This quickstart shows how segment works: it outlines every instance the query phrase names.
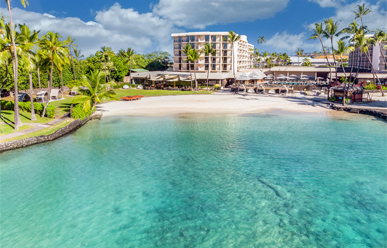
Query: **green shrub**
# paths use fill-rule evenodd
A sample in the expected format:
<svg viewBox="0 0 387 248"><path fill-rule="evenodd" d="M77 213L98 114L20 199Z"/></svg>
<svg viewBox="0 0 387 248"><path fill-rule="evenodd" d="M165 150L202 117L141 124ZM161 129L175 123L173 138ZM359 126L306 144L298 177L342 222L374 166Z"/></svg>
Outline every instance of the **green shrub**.
<svg viewBox="0 0 387 248"><path fill-rule="evenodd" d="M377 86L375 84L371 83L363 87L367 90L376 90L377 88Z"/></svg>
<svg viewBox="0 0 387 248"><path fill-rule="evenodd" d="M332 96L334 97L329 97L329 101L334 102L336 101L336 97Z"/></svg>
<svg viewBox="0 0 387 248"><path fill-rule="evenodd" d="M1 108L4 110L14 110L14 102L12 101L1 101ZM31 112L31 102L19 102L19 109L25 112ZM34 102L34 110L35 114L41 115L43 112L44 107L45 105L44 103L40 103ZM48 115L49 118L54 118L55 116L55 106L51 105L48 105L47 108L46 112L46 116Z"/></svg>
<svg viewBox="0 0 387 248"><path fill-rule="evenodd" d="M91 115L92 111L91 109L87 112L86 113L83 109L83 104L78 104L74 106L72 110L71 117L75 119L82 119L82 120Z"/></svg>

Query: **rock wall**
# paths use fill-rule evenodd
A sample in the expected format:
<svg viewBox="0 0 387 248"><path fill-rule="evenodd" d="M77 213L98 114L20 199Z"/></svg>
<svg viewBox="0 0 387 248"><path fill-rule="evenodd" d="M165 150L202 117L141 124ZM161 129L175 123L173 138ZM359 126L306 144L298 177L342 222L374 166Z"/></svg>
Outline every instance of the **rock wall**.
<svg viewBox="0 0 387 248"><path fill-rule="evenodd" d="M382 109L376 110L364 108L361 108L361 106L357 107L342 106L338 106L334 104L330 104L330 108L335 110L338 111L345 111L351 113L361 114L374 116L386 121L387 119L387 110Z"/></svg>
<svg viewBox="0 0 387 248"><path fill-rule="evenodd" d="M78 119L74 121L68 125L58 130L51 134L32 137L21 140L10 141L8 142L0 143L0 153L5 151L10 150L16 149L29 146L32 145L54 140L67 134L79 128L85 124L89 121L89 118L87 118L83 120Z"/></svg>

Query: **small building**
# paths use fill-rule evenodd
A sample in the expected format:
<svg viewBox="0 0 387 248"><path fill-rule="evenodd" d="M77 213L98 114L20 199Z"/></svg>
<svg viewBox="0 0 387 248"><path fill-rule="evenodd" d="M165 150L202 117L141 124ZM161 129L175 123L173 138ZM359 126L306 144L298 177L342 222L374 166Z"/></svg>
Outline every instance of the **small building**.
<svg viewBox="0 0 387 248"><path fill-rule="evenodd" d="M40 91L39 93L38 91L36 98L36 102L43 103L47 102L48 98L48 92L46 91Z"/></svg>
<svg viewBox="0 0 387 248"><path fill-rule="evenodd" d="M343 101L344 93L345 90L345 98L347 98L351 99L352 102L361 102L363 98L363 94L364 88L360 86L355 86L352 84L348 84L350 85L342 86L336 86L331 88L333 91L333 96L336 97L336 101L341 102Z"/></svg>
<svg viewBox="0 0 387 248"><path fill-rule="evenodd" d="M21 102L27 102L31 101L31 100L30 96L26 93L19 93L18 96L18 101Z"/></svg>

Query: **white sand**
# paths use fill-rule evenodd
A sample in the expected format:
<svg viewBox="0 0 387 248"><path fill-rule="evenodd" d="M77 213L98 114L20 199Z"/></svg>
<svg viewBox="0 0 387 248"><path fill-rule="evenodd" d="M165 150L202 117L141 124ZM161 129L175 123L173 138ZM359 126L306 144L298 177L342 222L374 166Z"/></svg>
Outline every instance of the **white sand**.
<svg viewBox="0 0 387 248"><path fill-rule="evenodd" d="M155 116L164 115L187 114L243 114L263 112L278 109L276 110L316 113L321 113L331 111L326 105L315 102L299 99L286 98L282 97L250 95L226 94L213 94L209 95L187 95L173 96L145 97L137 101L120 101L107 103L99 105L97 109L105 111L103 116L120 115L140 115Z"/></svg>

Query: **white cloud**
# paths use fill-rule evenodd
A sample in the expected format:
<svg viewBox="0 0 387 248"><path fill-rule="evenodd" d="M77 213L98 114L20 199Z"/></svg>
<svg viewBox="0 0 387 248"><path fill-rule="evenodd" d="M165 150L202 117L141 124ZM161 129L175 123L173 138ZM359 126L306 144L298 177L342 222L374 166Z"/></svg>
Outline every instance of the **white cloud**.
<svg viewBox="0 0 387 248"><path fill-rule="evenodd" d="M313 23L305 25L306 30L299 34L288 34L287 32L277 33L265 43L276 51L292 51L293 53L296 48L300 47L309 52L315 51L321 51L321 45L319 40L312 41L308 41L308 39L311 34L310 30L316 27ZM385 28L386 24L387 16L382 4L383 0L373 4L365 2L366 7L370 9L372 12L363 18L364 25L368 27L370 31L380 28ZM354 20L355 16L353 12L357 5L363 4L363 1L358 1L353 3L338 6L335 10L334 15L325 19L332 18L333 20L338 22L338 31L343 29L349 25ZM312 0L315 2L319 2L321 6L327 6L329 2L333 4L334 2L338 4L343 1L317 0ZM324 39L323 42L324 46L332 47L330 40ZM334 46L336 49L336 41L338 41L340 37L334 37ZM316 20L316 22L323 22L324 19L321 20ZM360 24L360 18L355 21Z"/></svg>
<svg viewBox="0 0 387 248"><path fill-rule="evenodd" d="M172 40L170 36L172 32L177 31L170 22L159 17L155 16L151 13L140 14L136 11L132 9L123 9L120 5L116 3L109 9L96 12L95 21L84 22L80 18L74 17L59 18L47 13L42 14L17 8L13 8L13 19L14 23L25 23L35 30L40 30L42 35L49 31L57 32L65 38L70 35L76 39L76 43L85 55L93 54L103 46L107 46L112 47L114 51L131 47L138 52L147 52L157 50L172 51ZM7 16L8 11L4 8L0 8L0 12Z"/></svg>
<svg viewBox="0 0 387 248"><path fill-rule="evenodd" d="M189 28L203 29L208 26L216 24L223 24L257 20L258 19L264 19L272 17L277 13L283 10L288 4L289 0L209 0L160 0L160 2L154 6L153 13L164 18L169 20L178 26Z"/></svg>
<svg viewBox="0 0 387 248"><path fill-rule="evenodd" d="M344 2L345 4L345 0L307 0L310 2L314 2L318 4L322 7L324 8L329 7L338 7L342 5Z"/></svg>

